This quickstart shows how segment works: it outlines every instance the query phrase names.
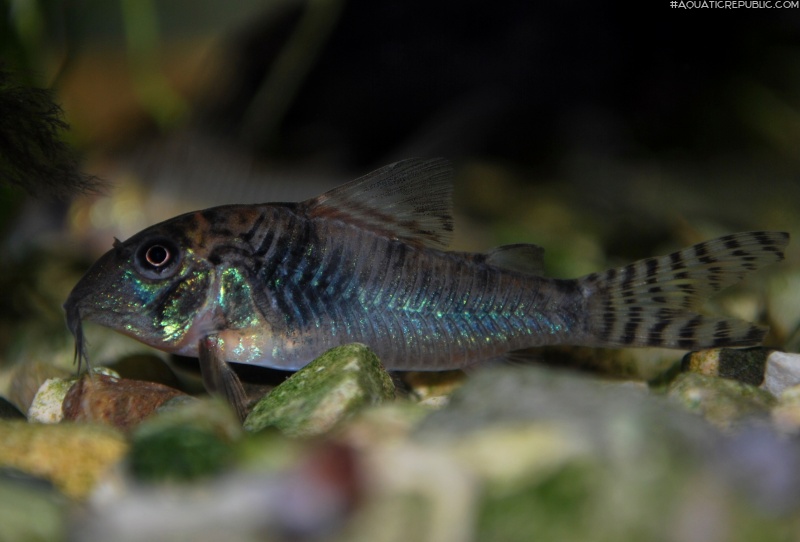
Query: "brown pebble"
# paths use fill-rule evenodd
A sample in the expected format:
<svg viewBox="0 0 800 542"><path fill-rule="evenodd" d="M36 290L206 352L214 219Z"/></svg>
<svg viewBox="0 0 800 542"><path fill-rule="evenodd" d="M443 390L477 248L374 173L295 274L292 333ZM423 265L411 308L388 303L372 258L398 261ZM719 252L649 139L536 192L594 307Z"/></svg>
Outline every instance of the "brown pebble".
<svg viewBox="0 0 800 542"><path fill-rule="evenodd" d="M102 423L124 429L131 428L154 413L157 408L168 400L184 394L177 390L158 383L118 378L106 375L86 373L71 387L64 400L62 406L65 420Z"/></svg>

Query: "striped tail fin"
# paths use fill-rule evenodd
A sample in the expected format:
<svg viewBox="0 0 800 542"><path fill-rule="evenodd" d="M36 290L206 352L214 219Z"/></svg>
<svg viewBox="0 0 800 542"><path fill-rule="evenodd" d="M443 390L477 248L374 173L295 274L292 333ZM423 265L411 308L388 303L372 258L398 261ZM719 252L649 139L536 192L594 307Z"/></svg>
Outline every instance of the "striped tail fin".
<svg viewBox="0 0 800 542"><path fill-rule="evenodd" d="M587 302L589 317L587 325L593 346L651 346L692 350L705 348L749 346L760 344L768 329L744 321L703 316L695 312L709 296L740 281L746 274L763 266L784 259L783 250L789 242L789 234L781 232L746 232L729 235L698 244L666 256L643 259L627 266L589 275L578 280Z"/></svg>

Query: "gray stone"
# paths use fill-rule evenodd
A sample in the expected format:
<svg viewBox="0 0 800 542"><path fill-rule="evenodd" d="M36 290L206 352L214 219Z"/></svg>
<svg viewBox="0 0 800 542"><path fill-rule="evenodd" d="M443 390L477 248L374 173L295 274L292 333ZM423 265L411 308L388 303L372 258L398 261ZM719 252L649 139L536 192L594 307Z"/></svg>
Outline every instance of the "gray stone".
<svg viewBox="0 0 800 542"><path fill-rule="evenodd" d="M530 366L526 367L501 367L477 371L466 384L454 393L447 407L428 416L417 429L418 438L430 438L448 434L460 434L491 428L514 427L522 423L549 423L590 444L599 454L621 449L616 438L620 430L623 437L631 439L626 445L648 446L648 442L704 450L712 447L715 438L703 423L663 398L650 393L644 385L629 383L606 382L569 372Z"/></svg>
<svg viewBox="0 0 800 542"><path fill-rule="evenodd" d="M416 496L416 509L407 503L383 514L387 525L403 525L414 521L428 529L417 538L431 537L438 527L431 518L425 526L412 517L421 510L434 510L454 521L473 521L472 540L620 540L748 540L747 531L768 537L800 527L798 519L800 468L798 444L775 438L769 431L728 436L669 402L637 386L612 384L536 368L503 368L481 371L454 394L448 406L427 416L415 433L416 452L390 455L386 450L379 451L396 478L402 479L407 492ZM774 400L763 390L731 380L688 373L680 376L678 386L700 391L723 389L764 415ZM444 486L460 488L460 497L446 504ZM413 458L414 465L403 465L402 456ZM764 513L774 520L764 523Z"/></svg>
<svg viewBox="0 0 800 542"><path fill-rule="evenodd" d="M394 387L391 379L373 352L364 345L355 343L331 349L283 382L257 404L244 422L245 430L256 431L269 427L276 427L289 436L308 436L321 434L330 430L338 423L363 407L390 399L394 396Z"/></svg>
<svg viewBox="0 0 800 542"><path fill-rule="evenodd" d="M778 351L773 351L767 358L765 376L763 388L778 396L786 389L794 386L800 384L800 354L789 353Z"/></svg>

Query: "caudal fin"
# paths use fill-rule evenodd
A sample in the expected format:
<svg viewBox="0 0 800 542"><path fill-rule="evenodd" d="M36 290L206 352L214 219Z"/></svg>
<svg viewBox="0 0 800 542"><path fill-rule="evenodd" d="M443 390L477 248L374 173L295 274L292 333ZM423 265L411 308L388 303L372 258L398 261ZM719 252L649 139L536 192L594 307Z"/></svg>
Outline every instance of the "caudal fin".
<svg viewBox="0 0 800 542"><path fill-rule="evenodd" d="M768 329L738 319L727 319L704 316L695 312L709 296L740 281L748 273L766 265L784 259L783 250L789 242L789 234L782 232L746 232L729 235L698 244L666 256L643 259L627 266L589 275L578 280L587 299L589 317L588 332L596 346L651 346L685 349L748 346L760 344Z"/></svg>

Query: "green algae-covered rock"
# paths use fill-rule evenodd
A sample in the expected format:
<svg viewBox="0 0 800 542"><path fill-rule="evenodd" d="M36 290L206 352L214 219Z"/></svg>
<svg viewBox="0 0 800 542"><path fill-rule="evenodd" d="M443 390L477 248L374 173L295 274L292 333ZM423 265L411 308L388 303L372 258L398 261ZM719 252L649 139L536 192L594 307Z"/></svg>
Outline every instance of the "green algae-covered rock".
<svg viewBox="0 0 800 542"><path fill-rule="evenodd" d="M171 480L191 480L219 473L234 462L236 455L234 444L242 434L240 424L227 404L215 399L201 400L190 400L174 398L180 402L168 406L136 428L131 437L132 442L128 458L129 469L135 478L148 481Z"/></svg>
<svg viewBox="0 0 800 542"><path fill-rule="evenodd" d="M366 405L379 403L394 396L394 388L391 379L374 353L363 344L354 343L331 349L286 380L258 403L244 422L245 430L257 431L267 427L275 427L290 436L310 436L325 433L342 420Z"/></svg>
<svg viewBox="0 0 800 542"><path fill-rule="evenodd" d="M608 529L613 521L606 525L594 524L589 519L593 514L592 507L596 505L603 484L599 475L600 469L586 460L572 462L550 474L540 481L523 486L516 491L503 494L487 495L481 504L476 527L478 540L502 540L506 541L543 540L593 540L592 531L596 529Z"/></svg>
<svg viewBox="0 0 800 542"><path fill-rule="evenodd" d="M668 395L691 411L701 415L715 425L723 429L727 429L748 418L768 415L770 409L777 403L777 399L769 392L754 386L738 381L695 373L683 373L677 377L669 388Z"/></svg>

